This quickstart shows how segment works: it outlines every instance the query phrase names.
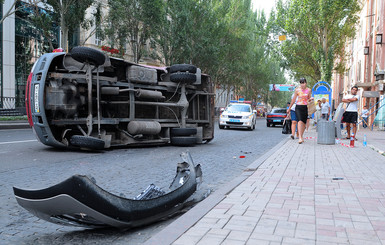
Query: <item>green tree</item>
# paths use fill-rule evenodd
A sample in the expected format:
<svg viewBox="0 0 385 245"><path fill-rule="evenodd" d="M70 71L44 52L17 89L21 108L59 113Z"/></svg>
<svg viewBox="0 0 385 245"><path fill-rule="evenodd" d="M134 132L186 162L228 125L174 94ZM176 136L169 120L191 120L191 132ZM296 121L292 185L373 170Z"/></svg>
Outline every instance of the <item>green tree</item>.
<svg viewBox="0 0 385 245"><path fill-rule="evenodd" d="M282 32L288 36L288 40L282 43L282 53L286 58L287 65L300 76L307 76L317 81L322 80L330 82L332 75L333 68L337 58L340 58L337 64L338 67L345 67L340 64L344 62L344 52L342 52L347 40L355 35L355 27L358 20L357 14L360 10L361 6L359 0L288 0L285 4L281 0L277 4L278 13L277 24L282 28Z"/></svg>
<svg viewBox="0 0 385 245"><path fill-rule="evenodd" d="M164 8L162 0L109 0L109 11L106 25L104 28L105 35L110 42L111 46L115 46L119 48L120 54L124 54L125 46L129 45L134 56L133 61L138 63L145 51L145 47L151 39L155 38L161 22L161 17L164 16L163 8Z"/></svg>
<svg viewBox="0 0 385 245"><path fill-rule="evenodd" d="M60 23L61 33L61 41L60 46L66 50L68 45L68 39L69 33L73 33L81 24L85 29L87 26L88 20L85 19L85 12L94 2L94 0L46 0L46 3L53 8L57 22Z"/></svg>
<svg viewBox="0 0 385 245"><path fill-rule="evenodd" d="M208 9L201 9L205 3L199 4L194 0L165 0L165 11L162 17L162 22L155 43L160 49L161 51L160 57L166 65L177 63L192 63L192 56L195 51L193 47L194 43L194 32L196 33L200 32L201 25L205 20L200 21L196 19L195 10L204 12ZM194 24L198 24L198 26L194 26Z"/></svg>
<svg viewBox="0 0 385 245"><path fill-rule="evenodd" d="M54 24L52 23L55 23L51 12L42 9L35 5L36 6L31 6L33 7L33 11L31 11L30 15L31 21L38 29L41 32L45 39L48 43L51 52L54 48L52 40L56 39Z"/></svg>
<svg viewBox="0 0 385 245"><path fill-rule="evenodd" d="M19 5L22 7L18 8L15 8L17 2L20 2L20 0L14 0L10 8L4 12L1 19L0 20L0 24L4 22L5 19L11 15L13 15L16 11L20 10L26 5ZM23 1L31 5L36 6L36 7L42 2L44 2L41 0L30 0L26 1ZM0 0L0 4L3 4L4 2L4 0Z"/></svg>
<svg viewBox="0 0 385 245"><path fill-rule="evenodd" d="M152 3L146 6L140 0L111 0L109 4L111 9L105 29L106 39L110 41L112 45L120 49L132 40L137 46L131 46L138 62L145 49L144 44L150 43L151 48L158 51L151 54L167 65L178 63L188 63L193 64L201 68L203 72L210 74L214 82L226 90L235 89L238 93L243 95L249 100L259 97L267 102L268 83L285 83L283 63L276 50L279 44L270 37L270 33L277 29L274 20L275 16L268 21L263 12L254 13L251 9L249 0L213 0L209 1L191 0L168 0ZM276 102L279 95L274 99L270 95L269 100ZM162 7L151 8L157 4ZM142 16L152 16L147 19Z"/></svg>

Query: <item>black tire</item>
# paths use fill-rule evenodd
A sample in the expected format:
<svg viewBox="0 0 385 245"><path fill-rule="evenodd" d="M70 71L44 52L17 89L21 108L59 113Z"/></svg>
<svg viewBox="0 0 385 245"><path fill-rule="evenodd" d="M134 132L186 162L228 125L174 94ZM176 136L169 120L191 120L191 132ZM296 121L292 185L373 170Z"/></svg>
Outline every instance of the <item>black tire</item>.
<svg viewBox="0 0 385 245"><path fill-rule="evenodd" d="M224 129L225 127L226 126L220 125L219 124L219 129Z"/></svg>
<svg viewBox="0 0 385 245"><path fill-rule="evenodd" d="M196 135L197 133L197 129L195 128L171 128L171 133L170 131L171 137L174 136L185 136Z"/></svg>
<svg viewBox="0 0 385 245"><path fill-rule="evenodd" d="M272 127L275 127L275 125L276 124L272 123Z"/></svg>
<svg viewBox="0 0 385 245"><path fill-rule="evenodd" d="M70 141L71 145L76 146L82 148L86 148L96 150L100 150L104 149L105 143L103 140L97 138L85 136L77 135L73 135L70 139Z"/></svg>
<svg viewBox="0 0 385 245"><path fill-rule="evenodd" d="M187 83L192 83L196 82L196 75L191 73L187 73L177 72L178 73L172 73L170 76L170 80L173 82L175 82L180 83L178 82L189 84Z"/></svg>
<svg viewBox="0 0 385 245"><path fill-rule="evenodd" d="M267 127L270 127L270 123L267 123Z"/></svg>
<svg viewBox="0 0 385 245"><path fill-rule="evenodd" d="M197 71L197 67L193 65L185 64L175 64L170 67L170 73L183 72L196 73Z"/></svg>
<svg viewBox="0 0 385 245"><path fill-rule="evenodd" d="M197 138L194 136L183 136L179 137L171 137L171 144L175 146L191 146L196 144Z"/></svg>
<svg viewBox="0 0 385 245"><path fill-rule="evenodd" d="M86 63L87 62L94 65L99 66L105 63L105 55L100 51L92 48L77 46L79 47L74 47L71 51L71 57L77 61L82 63Z"/></svg>

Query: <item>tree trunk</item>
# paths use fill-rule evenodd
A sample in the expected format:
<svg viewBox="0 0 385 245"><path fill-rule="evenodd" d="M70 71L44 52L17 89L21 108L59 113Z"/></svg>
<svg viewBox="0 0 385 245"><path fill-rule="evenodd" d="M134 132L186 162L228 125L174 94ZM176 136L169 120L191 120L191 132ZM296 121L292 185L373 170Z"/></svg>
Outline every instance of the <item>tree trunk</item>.
<svg viewBox="0 0 385 245"><path fill-rule="evenodd" d="M68 28L67 28L65 19L63 11L63 9L60 14L61 16L60 20L61 32L61 40L60 45L62 49L64 49L65 52L68 52Z"/></svg>

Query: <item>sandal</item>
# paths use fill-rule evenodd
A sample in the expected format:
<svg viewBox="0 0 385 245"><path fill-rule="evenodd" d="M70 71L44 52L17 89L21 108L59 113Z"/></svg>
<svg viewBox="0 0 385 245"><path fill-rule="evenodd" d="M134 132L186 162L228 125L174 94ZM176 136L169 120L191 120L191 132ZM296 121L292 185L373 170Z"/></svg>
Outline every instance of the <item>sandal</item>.
<svg viewBox="0 0 385 245"><path fill-rule="evenodd" d="M294 139L294 136L293 135L289 136L292 138L290 139Z"/></svg>
<svg viewBox="0 0 385 245"><path fill-rule="evenodd" d="M303 140L301 140L297 143L301 144L305 141Z"/></svg>

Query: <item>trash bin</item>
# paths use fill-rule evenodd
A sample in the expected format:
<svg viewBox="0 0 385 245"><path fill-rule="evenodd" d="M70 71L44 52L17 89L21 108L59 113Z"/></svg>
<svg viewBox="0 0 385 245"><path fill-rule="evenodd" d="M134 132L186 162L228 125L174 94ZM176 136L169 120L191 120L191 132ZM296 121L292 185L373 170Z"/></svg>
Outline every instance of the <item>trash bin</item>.
<svg viewBox="0 0 385 245"><path fill-rule="evenodd" d="M318 130L317 141L318 144L324 144L328 145L335 144L335 121L319 120L317 126Z"/></svg>

